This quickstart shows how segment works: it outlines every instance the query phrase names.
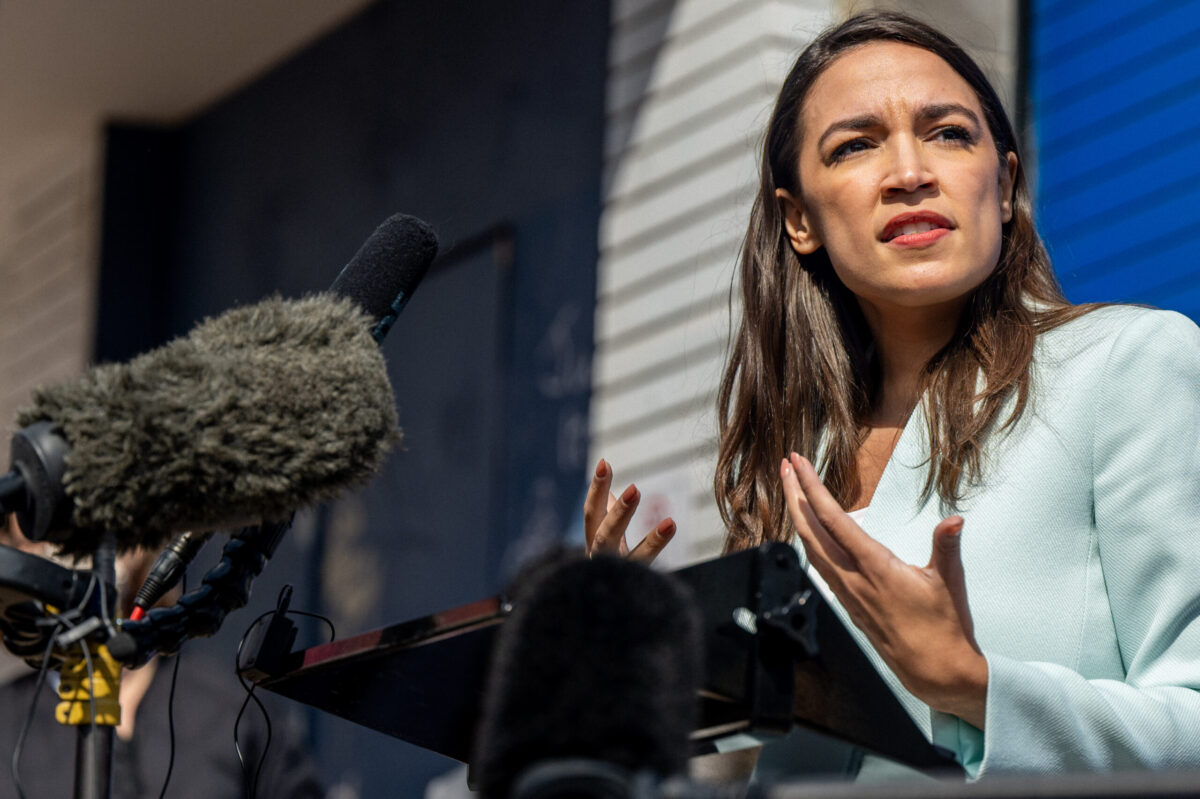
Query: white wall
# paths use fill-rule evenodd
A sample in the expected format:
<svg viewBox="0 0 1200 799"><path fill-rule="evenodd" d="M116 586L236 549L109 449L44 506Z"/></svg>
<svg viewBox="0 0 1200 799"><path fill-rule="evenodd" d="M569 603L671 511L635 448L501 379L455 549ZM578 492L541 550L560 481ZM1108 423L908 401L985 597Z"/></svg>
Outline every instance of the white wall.
<svg viewBox="0 0 1200 799"><path fill-rule="evenodd" d="M673 3L615 0L610 55L605 206L601 221L593 400L591 420L592 462L602 456L614 464L618 493L627 481L637 481L645 499L635 527L644 532L666 511L675 517L681 532L664 557L668 566L717 554L724 533L710 491L716 439L715 399L729 326L729 287L756 182L756 151L777 90L798 49L833 18L828 0L679 0Z"/></svg>

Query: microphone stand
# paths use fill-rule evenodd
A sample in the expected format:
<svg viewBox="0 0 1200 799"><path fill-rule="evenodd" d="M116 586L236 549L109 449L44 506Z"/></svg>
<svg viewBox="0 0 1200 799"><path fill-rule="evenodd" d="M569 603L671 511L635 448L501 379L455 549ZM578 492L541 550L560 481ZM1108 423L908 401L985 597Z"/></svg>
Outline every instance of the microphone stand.
<svg viewBox="0 0 1200 799"><path fill-rule="evenodd" d="M116 606L115 573L115 537L102 537L93 555L93 571L76 571L39 557L0 545L0 629L6 646L15 654L32 663L36 659L44 670L51 665L45 661L50 657L61 675L58 691L61 702L54 708L57 723L77 727L74 796L84 799L106 799L110 796L113 734L120 720L119 691L120 665L101 642L108 636Z"/></svg>
<svg viewBox="0 0 1200 799"><path fill-rule="evenodd" d="M75 799L109 799L111 791L114 733L120 719L119 690L122 664L136 669L158 653L176 653L187 639L212 635L228 613L247 605L251 582L262 570L290 525L290 520L240 529L225 543L221 560L204 577L200 588L180 598L174 607L151 609L141 621L114 620L117 601L115 582L115 534L102 533L93 554L93 569L79 572L6 546L0 546L0 633L7 648L28 661L52 656L61 675L55 717L60 724L77 727L74 790ZM60 619L51 630L47 615Z"/></svg>
<svg viewBox="0 0 1200 799"><path fill-rule="evenodd" d="M58 723L77 726L74 792L75 799L110 799L111 781L115 727L120 721L119 691L121 664L114 659L104 644L97 645L93 654L89 654L84 641L80 640L79 654L64 663L59 689L61 701L55 710ZM106 533L101 536L93 556L93 568L100 585L115 586L115 534ZM116 609L116 591L110 597L107 591L101 598L101 622L109 626Z"/></svg>

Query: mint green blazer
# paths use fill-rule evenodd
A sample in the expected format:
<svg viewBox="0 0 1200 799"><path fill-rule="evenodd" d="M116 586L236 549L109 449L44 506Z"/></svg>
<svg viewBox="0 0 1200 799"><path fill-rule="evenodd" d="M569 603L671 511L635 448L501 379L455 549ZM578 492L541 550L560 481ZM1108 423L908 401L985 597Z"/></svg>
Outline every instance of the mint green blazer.
<svg viewBox="0 0 1200 799"><path fill-rule="evenodd" d="M929 708L906 691L859 634L860 642L918 724L934 742L953 750L973 778L1003 772L1058 772L1095 769L1200 767L1200 331L1189 319L1173 312L1119 306L1103 308L1040 336L1035 351L1032 400L1016 426L989 439L983 480L956 509L965 518L961 548L976 636L990 666L985 731ZM907 563L927 564L934 525L949 512L937 499L919 503L927 472L927 421L919 410L908 421L861 525Z"/></svg>

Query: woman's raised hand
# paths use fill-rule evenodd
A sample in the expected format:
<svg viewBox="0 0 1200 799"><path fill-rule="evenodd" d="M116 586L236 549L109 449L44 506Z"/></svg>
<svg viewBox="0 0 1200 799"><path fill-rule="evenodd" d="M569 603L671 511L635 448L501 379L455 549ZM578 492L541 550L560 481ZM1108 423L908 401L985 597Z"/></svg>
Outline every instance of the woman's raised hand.
<svg viewBox="0 0 1200 799"><path fill-rule="evenodd" d="M669 517L662 520L631 551L627 543L625 533L640 500L640 493L634 484L629 485L619 498L611 494L612 470L607 461L601 459L597 465L585 502L584 513L584 522L587 553L589 557L598 553L614 554L649 563L658 555L674 535L676 528L674 521Z"/></svg>
<svg viewBox="0 0 1200 799"><path fill-rule="evenodd" d="M883 545L869 536L847 515L821 482L811 463L794 453L781 463L781 474L788 510L810 561L872 645L909 691L935 709L958 716L982 730L986 705L987 663L975 640L959 547L963 520L959 515L946 518L934 528L931 560L925 568L904 563Z"/></svg>

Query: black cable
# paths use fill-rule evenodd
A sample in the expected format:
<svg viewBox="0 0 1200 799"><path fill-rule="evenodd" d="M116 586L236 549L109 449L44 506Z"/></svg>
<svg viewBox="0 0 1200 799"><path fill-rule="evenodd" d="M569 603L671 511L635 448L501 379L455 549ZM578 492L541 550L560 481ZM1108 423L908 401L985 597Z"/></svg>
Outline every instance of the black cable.
<svg viewBox="0 0 1200 799"><path fill-rule="evenodd" d="M174 717L174 702L180 661L182 657L182 649L175 655L168 700L169 753L168 767L158 799L164 799L172 774L176 751L176 739ZM181 584L181 593L187 593L187 577L185 569Z"/></svg>
<svg viewBox="0 0 1200 799"><path fill-rule="evenodd" d="M239 682L246 692L246 698L242 704L234 723L234 746L244 776L247 799L254 799L257 792L257 782L267 750L271 742L272 728L269 715L259 699L253 694L256 686L248 684L240 673L240 662L245 643L251 632L267 617L275 615L277 611L273 609L260 614L247 628L240 640L235 655L235 673ZM266 725L266 739L256 768L252 777L239 741L239 727L245 711L252 699L258 707Z"/></svg>
<svg viewBox="0 0 1200 799"><path fill-rule="evenodd" d="M13 752L12 765L13 780L19 799L26 799L19 773L19 763L24 744L36 713L36 707L46 680L54 646L62 628L72 629L76 626L72 620L78 617L84 607L86 607L97 584L100 580L95 572L91 572L89 583L77 607L58 613L53 613L44 609L48 617L35 622L39 626L53 627L47 635L47 641L29 710L18 736L18 740ZM90 658L85 646L83 650L88 668L89 679L92 675ZM93 696L91 707L94 715L95 706Z"/></svg>
<svg viewBox="0 0 1200 799"><path fill-rule="evenodd" d="M287 610L286 614L294 614L317 619L323 622L329 627L330 633L330 642L336 639L336 632L332 621L328 618L322 615L305 611L293 610Z"/></svg>
<svg viewBox="0 0 1200 799"><path fill-rule="evenodd" d="M277 601L277 608L264 612L248 625L241 637L235 655L235 673L240 684L246 692L246 697L241 706L234 725L234 746L246 781L247 799L254 799L257 793L257 785L265 764L267 754L272 738L272 727L269 714L263 704L254 693L257 686L249 684L241 674L240 666L245 644L253 630L266 619L277 614L284 592L289 591L291 586L284 586ZM246 710L251 701L255 702L266 723L266 738L252 777L249 772L239 739L239 727ZM329 618L322 615L304 611L287 609L283 612L285 616L293 614L318 619L326 624L330 631L330 641L336 640L336 631L333 623Z"/></svg>
<svg viewBox="0 0 1200 799"><path fill-rule="evenodd" d="M105 628L106 633L111 637L115 632L116 628L110 613L105 584L106 582L98 573L92 570L92 582L98 584L100 596L100 606L101 620Z"/></svg>
<svg viewBox="0 0 1200 799"><path fill-rule="evenodd" d="M11 766L13 781L19 799L26 799L20 777L20 759L26 738L36 714L36 708L48 674L50 658L56 636L52 634L48 639L27 715L19 733L16 745L13 753Z"/></svg>

